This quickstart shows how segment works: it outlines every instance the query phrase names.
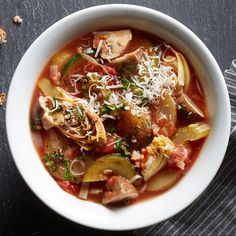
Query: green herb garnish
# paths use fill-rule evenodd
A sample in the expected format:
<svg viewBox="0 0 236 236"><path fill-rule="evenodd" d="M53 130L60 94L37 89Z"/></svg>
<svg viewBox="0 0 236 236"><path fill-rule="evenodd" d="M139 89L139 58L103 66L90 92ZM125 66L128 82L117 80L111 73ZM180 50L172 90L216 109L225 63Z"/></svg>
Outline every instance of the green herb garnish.
<svg viewBox="0 0 236 236"><path fill-rule="evenodd" d="M121 81L123 86L123 89L128 90L129 86L130 88L131 81L124 77Z"/></svg>
<svg viewBox="0 0 236 236"><path fill-rule="evenodd" d="M115 149L120 152L123 152L124 155L128 157L132 155L131 154L128 150L128 148L125 142L121 139L116 143L115 144Z"/></svg>
<svg viewBox="0 0 236 236"><path fill-rule="evenodd" d="M77 115L80 121L84 119L84 109L79 107L77 108L78 112Z"/></svg>
<svg viewBox="0 0 236 236"><path fill-rule="evenodd" d="M71 162L70 160L64 160L65 171L64 178L65 181L70 181L72 177L70 170L70 166Z"/></svg>
<svg viewBox="0 0 236 236"><path fill-rule="evenodd" d="M147 129L148 127L150 130L151 126L151 121L150 120L146 120Z"/></svg>

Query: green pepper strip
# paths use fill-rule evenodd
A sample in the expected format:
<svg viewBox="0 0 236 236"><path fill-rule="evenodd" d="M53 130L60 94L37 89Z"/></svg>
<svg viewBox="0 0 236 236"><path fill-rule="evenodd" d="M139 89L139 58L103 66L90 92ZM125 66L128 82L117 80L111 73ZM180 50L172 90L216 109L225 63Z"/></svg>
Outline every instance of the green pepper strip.
<svg viewBox="0 0 236 236"><path fill-rule="evenodd" d="M77 54L73 56L65 65L61 73L62 78L63 77L69 68L82 56L79 54Z"/></svg>

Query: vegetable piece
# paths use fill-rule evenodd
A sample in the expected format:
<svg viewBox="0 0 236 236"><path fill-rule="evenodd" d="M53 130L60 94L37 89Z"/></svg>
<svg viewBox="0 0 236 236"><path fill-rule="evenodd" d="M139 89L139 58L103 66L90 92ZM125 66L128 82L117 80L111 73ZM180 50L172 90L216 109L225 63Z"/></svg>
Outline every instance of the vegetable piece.
<svg viewBox="0 0 236 236"><path fill-rule="evenodd" d="M194 141L205 137L208 136L210 129L210 127L206 124L202 122L198 122L196 123L190 124L190 125L185 127L179 128L171 139L172 141L175 145L179 144L183 144L187 142L188 141Z"/></svg>
<svg viewBox="0 0 236 236"><path fill-rule="evenodd" d="M51 61L52 66L53 65L57 65L58 67L58 71L61 71L69 59L74 55L74 51L71 51L67 49L63 49L65 50L62 50L54 55Z"/></svg>
<svg viewBox="0 0 236 236"><path fill-rule="evenodd" d="M188 89L190 81L190 72L189 67L185 58L181 53L174 51L177 58L178 68L178 85L179 87L183 87L185 92Z"/></svg>
<svg viewBox="0 0 236 236"><path fill-rule="evenodd" d="M83 182L89 182L102 181L107 180L108 176L104 174L104 170L108 170L106 169L112 170L112 174L119 175L120 175L128 179L131 179L134 175L135 177L136 173L132 165L128 159L124 157L119 154L110 154L112 155L107 155L99 158L88 168L83 178Z"/></svg>
<svg viewBox="0 0 236 236"><path fill-rule="evenodd" d="M161 101L160 104L160 110L156 121L158 125L159 129L155 130L154 128L153 133L156 136L160 134L164 135L168 137L169 137L175 132L176 128L177 113L176 108L176 104L172 96L167 94Z"/></svg>
<svg viewBox="0 0 236 236"><path fill-rule="evenodd" d="M69 102L73 102L75 101L74 98L73 98L67 94L65 90L64 90L60 87L54 85L49 79L43 78L39 80L38 79L37 85L45 97L46 96L50 96L52 98L58 97L66 99Z"/></svg>
<svg viewBox="0 0 236 236"><path fill-rule="evenodd" d="M123 136L127 138L134 137L138 141L133 144L134 148L139 147L143 147L145 144L145 140L147 140L152 134L152 130L150 121L151 119L149 114L142 114L142 116L138 116L137 114L132 114L131 108L130 110L122 111L120 111L120 118L117 122L117 129L121 134L121 136Z"/></svg>
<svg viewBox="0 0 236 236"><path fill-rule="evenodd" d="M140 48L138 49L133 52L126 54L125 55L115 59L111 61L111 63L116 64L133 63L131 64L137 65L137 64L140 60L143 54L143 52Z"/></svg>
<svg viewBox="0 0 236 236"><path fill-rule="evenodd" d="M107 180L106 187L109 190L105 192L103 197L102 202L104 205L113 203L117 203L137 198L139 195L137 191L134 186L130 183L130 181L126 179L121 176L112 176Z"/></svg>
<svg viewBox="0 0 236 236"><path fill-rule="evenodd" d="M100 50L100 54L103 59L107 59L110 60L116 58L122 54L128 45L132 38L132 35L130 30L122 30L118 31L109 31L97 32L93 32L94 37L93 42L93 48L97 48L98 52L95 53L98 54Z"/></svg>
<svg viewBox="0 0 236 236"><path fill-rule="evenodd" d="M182 116L186 116L186 119L200 119L204 118L204 114L202 112L197 106L186 94L182 93L176 100L176 101L178 105L178 109L182 114Z"/></svg>
<svg viewBox="0 0 236 236"><path fill-rule="evenodd" d="M74 55L72 58L69 59L69 60L65 65L61 73L62 78L70 68L81 58L81 55L79 54Z"/></svg>
<svg viewBox="0 0 236 236"><path fill-rule="evenodd" d="M165 115L167 120L175 125L176 123L177 117L176 104L172 96L167 94L164 98L164 99L161 100L160 105L160 116Z"/></svg>
<svg viewBox="0 0 236 236"><path fill-rule="evenodd" d="M79 195L79 198L86 200L88 196L89 190L89 183L82 183L82 184L78 197Z"/></svg>
<svg viewBox="0 0 236 236"><path fill-rule="evenodd" d="M188 89L190 82L191 78L190 74L190 70L187 62L184 56L180 53L176 51L170 46L168 45L166 50L170 50L174 53L175 57L170 55L164 56L166 55L164 52L164 55L162 57L165 65L175 68L177 75L177 93L180 92L185 91Z"/></svg>
<svg viewBox="0 0 236 236"><path fill-rule="evenodd" d="M77 48L79 49L77 50L79 55L89 62L93 64L91 65L96 65L103 69L103 70L106 74L110 74L109 73L106 68L106 67L98 63L96 59L90 56L83 52L81 48Z"/></svg>
<svg viewBox="0 0 236 236"><path fill-rule="evenodd" d="M158 173L152 178L150 180L148 183L147 187L147 191L152 191L159 192L164 190L170 187L175 184L180 177L181 176L181 172L177 170L172 169L166 170L167 169L163 170Z"/></svg>
<svg viewBox="0 0 236 236"><path fill-rule="evenodd" d="M141 161L141 172L145 180L148 180L165 166L167 162L167 158L171 153L174 149L174 145L170 139L162 135L158 136L160 137L154 137L154 138L149 146L148 146L144 149L142 149L142 153L144 157Z"/></svg>

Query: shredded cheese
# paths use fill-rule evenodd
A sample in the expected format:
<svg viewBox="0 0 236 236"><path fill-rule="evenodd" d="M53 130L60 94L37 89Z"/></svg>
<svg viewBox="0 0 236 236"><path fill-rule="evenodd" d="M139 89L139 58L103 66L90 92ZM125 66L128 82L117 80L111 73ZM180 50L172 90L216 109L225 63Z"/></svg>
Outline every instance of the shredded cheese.
<svg viewBox="0 0 236 236"><path fill-rule="evenodd" d="M97 57L102 47L103 40L100 40L98 44L97 51L96 49L95 57Z"/></svg>

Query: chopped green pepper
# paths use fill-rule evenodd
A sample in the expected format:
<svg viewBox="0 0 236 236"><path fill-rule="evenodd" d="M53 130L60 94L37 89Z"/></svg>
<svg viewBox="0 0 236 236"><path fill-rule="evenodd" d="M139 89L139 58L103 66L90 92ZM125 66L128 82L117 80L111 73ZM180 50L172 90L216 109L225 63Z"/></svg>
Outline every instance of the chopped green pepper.
<svg viewBox="0 0 236 236"><path fill-rule="evenodd" d="M80 58L81 58L80 54L77 54L73 56L65 65L61 73L62 78L63 77L69 68Z"/></svg>

